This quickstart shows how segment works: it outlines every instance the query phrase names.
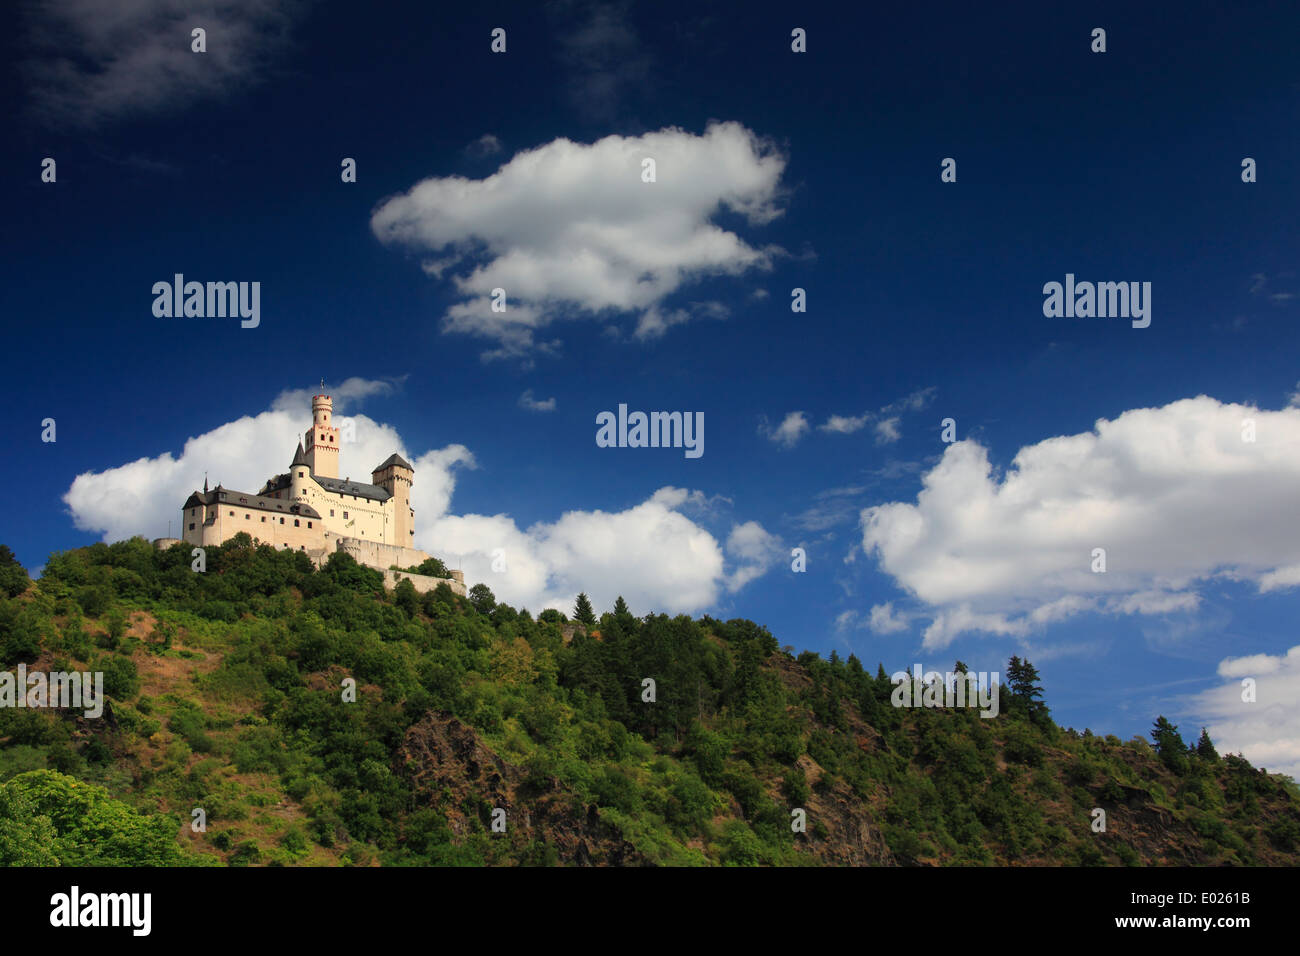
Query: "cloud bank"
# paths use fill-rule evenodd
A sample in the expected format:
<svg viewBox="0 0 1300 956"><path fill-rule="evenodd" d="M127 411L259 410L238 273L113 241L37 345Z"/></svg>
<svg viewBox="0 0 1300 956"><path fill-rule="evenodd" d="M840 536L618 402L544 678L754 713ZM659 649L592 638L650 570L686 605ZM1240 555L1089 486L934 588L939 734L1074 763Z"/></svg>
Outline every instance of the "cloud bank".
<svg viewBox="0 0 1300 956"><path fill-rule="evenodd" d="M940 462L925 475L916 503L892 502L862 511L863 549L878 558L880 567L934 615L923 639L927 648L940 649L967 630L1019 636L1086 610L1120 613L1163 614L1197 607L1197 584L1215 578L1251 581L1262 591L1300 585L1300 510L1295 507L1300 480L1300 409L1265 410L1201 396L1160 407L1128 410L1114 420L1100 419L1092 432L1051 438L1021 449L1004 476L994 472L986 449L972 439L948 445ZM1096 548L1105 549L1106 573L1094 573Z"/></svg>

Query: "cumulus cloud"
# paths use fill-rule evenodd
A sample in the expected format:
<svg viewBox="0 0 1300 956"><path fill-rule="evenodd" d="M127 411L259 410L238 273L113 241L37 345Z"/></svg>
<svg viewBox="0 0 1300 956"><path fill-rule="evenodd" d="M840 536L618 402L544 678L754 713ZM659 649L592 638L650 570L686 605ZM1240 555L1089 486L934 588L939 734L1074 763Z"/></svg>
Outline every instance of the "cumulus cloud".
<svg viewBox="0 0 1300 956"><path fill-rule="evenodd" d="M537 338L540 330L560 318L588 317L607 322L632 315L639 338L653 338L672 326L699 317L718 317L720 305L710 302L671 306L666 301L688 284L703 277L769 269L779 248L753 246L711 221L723 209L742 215L752 225L763 225L780 215L778 186L786 161L775 149L739 123L713 123L699 136L673 127L635 137L609 136L589 145L562 138L518 154L485 180L435 176L380 204L372 216L371 229L379 241L427 253L426 272L451 279L458 299L443 316L442 329L491 339L498 344L485 357L520 357L548 344ZM657 182L642 183L642 159L656 160ZM506 312L492 312L492 289L506 290Z"/></svg>
<svg viewBox="0 0 1300 956"><path fill-rule="evenodd" d="M553 397L543 400L538 400L534 398L534 394L532 389L527 389L520 396L518 402L519 406L525 410L539 412L550 412L555 410L557 406L556 399Z"/></svg>
<svg viewBox="0 0 1300 956"><path fill-rule="evenodd" d="M798 442L809 429L809 423L804 412L800 411L792 411L786 415L780 424L773 429L766 421L760 422L759 432L773 442L787 448L792 447Z"/></svg>
<svg viewBox="0 0 1300 956"><path fill-rule="evenodd" d="M127 0L105 4L91 0L50 0L28 5L27 38L35 56L19 65L30 91L30 108L38 119L51 127L91 128L134 115L162 114L250 87L264 75L284 48L288 30L304 5L284 0L216 0L198 10L187 0ZM197 26L207 30L207 53L198 54L191 51L191 30Z"/></svg>
<svg viewBox="0 0 1300 956"><path fill-rule="evenodd" d="M767 572L784 554L784 550L778 538L768 532L755 520L733 526L726 543L726 552L739 564L726 580L729 591L737 591L751 581Z"/></svg>
<svg viewBox="0 0 1300 956"><path fill-rule="evenodd" d="M986 449L971 439L949 445L939 463L925 475L916 503L893 502L862 511L863 547L907 591L932 608L935 618L925 634L926 647L941 648L965 630L1022 636L1050 622L1083 612L1159 614L1196 608L1198 583L1217 577L1253 581L1261 591L1300 584L1300 514L1294 507L1295 488L1300 481L1300 409L1266 410L1200 396L1160 407L1129 410L1113 420L1100 419L1092 432L1051 438L1021 449L1004 475L994 474ZM1106 573L1093 573L1095 548L1106 549ZM1256 441L1243 441L1243 420L1255 420Z"/></svg>
<svg viewBox="0 0 1300 956"><path fill-rule="evenodd" d="M1294 703L1300 695L1300 646L1294 646L1283 655L1259 654L1222 660L1217 673L1227 682L1197 695L1190 704L1190 710L1200 717L1221 753L1241 753L1255 765L1300 779L1300 710ZM1241 678L1255 679L1255 701L1243 701ZM1185 737L1195 738L1200 730L1184 732Z"/></svg>
<svg viewBox="0 0 1300 956"><path fill-rule="evenodd" d="M738 590L770 568L780 552L779 541L754 521L733 524L724 546L700 521L713 516L727 500L698 490L662 487L643 501L620 511L567 511L556 520L521 528L510 515L451 514L451 502L459 474L476 466L474 455L459 443L413 455L393 427L361 414L354 414L355 439L341 446L340 476L369 482L371 469L395 451L411 461L416 473L410 496L416 515L416 545L466 571L467 583L486 582L500 600L539 611L547 606L569 611L579 591L586 591L598 608L609 608L621 593L636 612L694 613L711 607L724 595ZM177 536L182 503L191 492L202 486L206 470L212 484L255 493L269 477L285 471L310 420L310 389L283 393L263 412L227 423L187 441L178 456L168 452L101 471L79 474L63 498L77 527L112 541L136 535L163 536L170 520ZM354 396L385 394L392 384L350 378L350 387L329 390L336 398L343 390Z"/></svg>
<svg viewBox="0 0 1300 956"><path fill-rule="evenodd" d="M509 515L443 515L422 532L417 524L417 544L465 569L467 580L485 582L499 599L518 607L571 609L578 591L585 591L598 609L611 608L616 597L622 595L634 612L690 613L714 606L724 593L736 591L770 567L769 549L775 540L754 521L733 527L725 549L709 531L680 512L680 508L703 497L701 492L663 487L641 503L620 511L569 511L553 522L540 522L522 530Z"/></svg>

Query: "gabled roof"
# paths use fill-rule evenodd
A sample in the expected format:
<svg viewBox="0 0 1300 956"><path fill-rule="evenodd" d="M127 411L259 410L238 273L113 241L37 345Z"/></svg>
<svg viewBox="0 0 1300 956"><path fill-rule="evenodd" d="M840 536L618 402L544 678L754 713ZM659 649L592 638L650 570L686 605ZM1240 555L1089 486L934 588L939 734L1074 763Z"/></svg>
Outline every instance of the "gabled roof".
<svg viewBox="0 0 1300 956"><path fill-rule="evenodd" d="M410 464L398 454L393 454L387 459L375 468L372 472L378 472L383 470L391 465L396 465L411 471L415 470Z"/></svg>
<svg viewBox="0 0 1300 956"><path fill-rule="evenodd" d="M285 499L276 499L242 492L227 490L218 485L216 489L208 492L196 492L191 495L183 507L188 508L219 503L235 505L252 509L309 518L320 518L320 514L309 505Z"/></svg>
<svg viewBox="0 0 1300 956"><path fill-rule="evenodd" d="M313 475L313 480L326 491L334 493L352 495L382 502L392 497L390 492L375 485L334 478L329 478Z"/></svg>

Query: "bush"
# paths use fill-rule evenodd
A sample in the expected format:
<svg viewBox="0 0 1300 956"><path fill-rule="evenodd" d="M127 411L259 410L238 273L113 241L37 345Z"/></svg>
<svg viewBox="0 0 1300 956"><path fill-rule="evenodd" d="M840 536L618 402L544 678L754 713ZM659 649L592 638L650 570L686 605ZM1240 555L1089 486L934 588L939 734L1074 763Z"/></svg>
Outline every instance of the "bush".
<svg viewBox="0 0 1300 956"><path fill-rule="evenodd" d="M75 600L87 617L98 618L107 610L113 598L112 593L106 587L90 585L78 588L75 593Z"/></svg>

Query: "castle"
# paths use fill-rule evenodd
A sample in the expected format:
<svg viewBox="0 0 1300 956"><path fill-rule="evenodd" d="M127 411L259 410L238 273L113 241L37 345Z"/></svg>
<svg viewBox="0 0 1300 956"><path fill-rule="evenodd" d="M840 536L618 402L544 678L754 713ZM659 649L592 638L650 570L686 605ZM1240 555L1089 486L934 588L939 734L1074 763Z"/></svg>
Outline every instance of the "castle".
<svg viewBox="0 0 1300 956"><path fill-rule="evenodd" d="M457 593L465 594L463 572L451 571L451 580L406 573L395 574L389 567L405 568L419 565L431 556L414 547L414 512L409 503L415 469L396 453L371 470L371 484L339 478L340 448L339 429L332 424L332 398L321 393L312 397L313 423L298 446L287 473L273 476L256 494L229 490L218 484L213 490L194 491L182 506L182 541L200 547L218 545L245 531L256 541L278 548L305 551L319 567L333 551L346 551L362 564L381 570L389 587L400 577L410 577L418 590L425 592L445 580Z"/></svg>

